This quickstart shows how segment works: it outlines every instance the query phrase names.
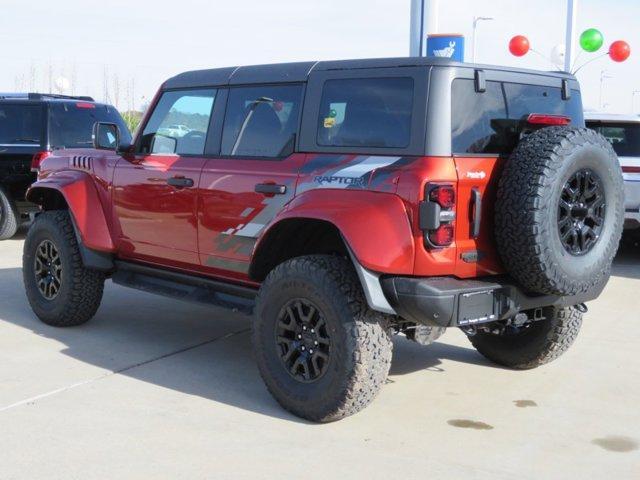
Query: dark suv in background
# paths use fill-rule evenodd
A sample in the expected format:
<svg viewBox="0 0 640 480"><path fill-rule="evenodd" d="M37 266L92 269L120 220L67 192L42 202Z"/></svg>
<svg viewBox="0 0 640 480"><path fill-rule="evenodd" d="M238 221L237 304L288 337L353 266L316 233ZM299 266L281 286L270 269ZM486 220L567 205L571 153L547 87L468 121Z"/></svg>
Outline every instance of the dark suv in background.
<svg viewBox="0 0 640 480"><path fill-rule="evenodd" d="M95 123L100 121L116 123L119 127L124 141L130 138L128 130L118 111L113 106L97 103L90 97L74 97L48 94L20 93L0 94L0 240L12 237L24 219L37 210L36 206L25 201L26 190L36 178L32 172L51 151L64 148L89 148L92 144L92 130Z"/></svg>

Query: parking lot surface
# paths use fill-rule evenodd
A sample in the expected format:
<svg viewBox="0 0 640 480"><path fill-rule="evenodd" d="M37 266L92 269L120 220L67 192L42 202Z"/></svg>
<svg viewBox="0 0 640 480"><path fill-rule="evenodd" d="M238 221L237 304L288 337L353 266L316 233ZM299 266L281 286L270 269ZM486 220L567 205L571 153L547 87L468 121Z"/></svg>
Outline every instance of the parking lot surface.
<svg viewBox="0 0 640 480"><path fill-rule="evenodd" d="M612 279L603 295L591 305L575 347L555 363L532 371L518 372L496 367L477 354L460 331L449 330L438 343L426 348L397 337L389 382L375 402L360 414L329 425L313 425L284 412L269 395L260 378L252 357L248 318L224 311L197 306L122 288L107 282L103 303L95 319L80 328L58 329L41 324L32 314L23 291L21 267L22 237L0 243L0 479L72 479L113 478L123 479L286 478L404 478L579 479L583 478L640 479L640 355L640 248L627 248L618 255Z"/></svg>

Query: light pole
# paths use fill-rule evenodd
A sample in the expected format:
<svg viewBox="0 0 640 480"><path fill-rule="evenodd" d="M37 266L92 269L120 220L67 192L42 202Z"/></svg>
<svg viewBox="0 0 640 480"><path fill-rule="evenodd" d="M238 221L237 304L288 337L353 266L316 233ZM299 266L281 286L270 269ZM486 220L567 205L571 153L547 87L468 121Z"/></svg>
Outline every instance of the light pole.
<svg viewBox="0 0 640 480"><path fill-rule="evenodd" d="M635 96L638 94L640 94L640 90L633 90L632 94L631 105L631 112L633 115L634 111L634 104Z"/></svg>
<svg viewBox="0 0 640 480"><path fill-rule="evenodd" d="M477 25L479 21L490 21L495 19L493 17L479 16L475 16L473 20L472 44L472 63L475 63L476 57L476 47L477 29Z"/></svg>
<svg viewBox="0 0 640 480"><path fill-rule="evenodd" d="M602 103L603 99L603 88L604 80L607 79L613 78L613 77L609 72L605 70L601 70L600 74L600 78L599 99L599 107L601 111L604 108Z"/></svg>

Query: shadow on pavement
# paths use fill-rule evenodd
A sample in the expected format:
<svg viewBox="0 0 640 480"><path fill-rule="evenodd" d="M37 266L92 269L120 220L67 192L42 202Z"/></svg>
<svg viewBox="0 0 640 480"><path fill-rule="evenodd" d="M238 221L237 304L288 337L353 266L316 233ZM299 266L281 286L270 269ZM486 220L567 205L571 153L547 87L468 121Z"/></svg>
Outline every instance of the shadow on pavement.
<svg viewBox="0 0 640 480"><path fill-rule="evenodd" d="M640 279L640 235L633 238L628 234L625 234L621 243L612 268L612 275L634 279Z"/></svg>
<svg viewBox="0 0 640 480"><path fill-rule="evenodd" d="M40 322L31 311L23 291L21 269L0 269L0 322L5 321L29 330L40 336L53 339L62 344L61 353L103 369L166 388L230 405L250 411L292 421L301 421L282 409L267 392L254 363L249 333L250 321L247 317L222 310L203 307L120 287L107 282L103 302L96 316L84 326L66 329L50 327ZM444 359L476 364L489 365L475 350L439 343L424 348L403 338L396 338L391 375L403 375L421 370L442 371L438 366Z"/></svg>
<svg viewBox="0 0 640 480"><path fill-rule="evenodd" d="M411 341L405 339L403 335L399 335L394 338L394 348L393 359L390 371L390 375L403 375L425 370L436 372L442 372L445 370L440 367L443 359L458 362L494 368L503 369L504 368L492 363L476 352L471 346L468 348L437 342L427 346L423 346ZM450 335L454 329L445 335Z"/></svg>

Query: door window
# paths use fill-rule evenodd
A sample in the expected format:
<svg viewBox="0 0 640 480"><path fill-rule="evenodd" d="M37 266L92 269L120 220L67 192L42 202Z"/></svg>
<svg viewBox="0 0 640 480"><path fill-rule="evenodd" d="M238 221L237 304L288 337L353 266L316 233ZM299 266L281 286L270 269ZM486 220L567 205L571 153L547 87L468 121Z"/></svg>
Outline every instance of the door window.
<svg viewBox="0 0 640 480"><path fill-rule="evenodd" d="M222 155L229 156L272 158L284 157L294 152L295 136L298 129L302 92L302 85L281 85L274 86L238 87L230 89L226 111L222 139Z"/></svg>
<svg viewBox="0 0 640 480"><path fill-rule="evenodd" d="M216 89L201 89L197 90L169 91L164 93L157 104L143 132L140 153L161 154L196 155L202 155L204 151L209 124L216 93Z"/></svg>

